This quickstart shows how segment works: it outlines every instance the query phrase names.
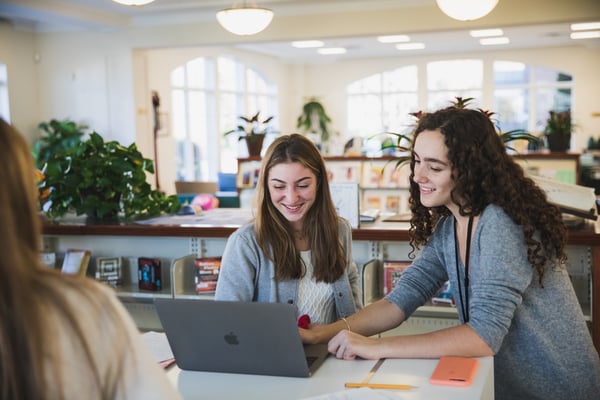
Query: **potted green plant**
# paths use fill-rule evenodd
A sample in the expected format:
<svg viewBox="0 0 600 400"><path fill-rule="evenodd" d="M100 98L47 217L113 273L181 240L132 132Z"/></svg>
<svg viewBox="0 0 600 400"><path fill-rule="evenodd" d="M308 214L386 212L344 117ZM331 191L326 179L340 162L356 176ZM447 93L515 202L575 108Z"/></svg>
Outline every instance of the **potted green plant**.
<svg viewBox="0 0 600 400"><path fill-rule="evenodd" d="M546 125L544 131L544 135L546 138L548 147L550 151L559 152L564 152L568 150L570 146L571 134L573 126L571 119L571 114L570 110L558 111L549 111L549 116L546 121Z"/></svg>
<svg viewBox="0 0 600 400"><path fill-rule="evenodd" d="M330 125L331 120L320 101L316 98L312 97L303 106L302 113L297 119L297 128L301 128L305 132L319 135L321 143L327 143L330 138L329 123Z"/></svg>
<svg viewBox="0 0 600 400"><path fill-rule="evenodd" d="M98 133L92 132L87 140L80 141L73 146L59 150L48 156L43 165L41 178L38 184L40 192L45 198L41 205L42 209L50 219L56 219L72 212L78 215L87 215L90 222L107 221L114 221L121 217L127 220L155 216L163 212L174 213L181 207L176 195L167 196L162 192L152 189L147 180L146 173L154 173L153 161L143 156L134 143L126 147L115 141L106 142Z"/></svg>
<svg viewBox="0 0 600 400"><path fill-rule="evenodd" d="M250 117L242 116L238 117L245 123L239 125L235 128L224 133L225 136L235 133L239 133L238 140L244 139L246 142L249 156L252 157L260 156L264 140L266 134L272 132L271 127L268 125L274 117L270 116L264 119L260 120L260 111Z"/></svg>

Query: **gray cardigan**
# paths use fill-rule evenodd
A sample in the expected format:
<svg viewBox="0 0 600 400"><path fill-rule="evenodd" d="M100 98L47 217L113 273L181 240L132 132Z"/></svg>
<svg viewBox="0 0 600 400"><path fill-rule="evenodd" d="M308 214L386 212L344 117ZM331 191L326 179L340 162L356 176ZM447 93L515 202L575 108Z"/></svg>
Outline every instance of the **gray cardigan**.
<svg viewBox="0 0 600 400"><path fill-rule="evenodd" d="M254 232L254 223L250 223L237 230L229 237L223 254L219 276L214 300L276 302L292 304L297 304L298 280L289 280L276 282L274 278L274 263L263 254L258 244ZM340 219L339 225L340 239L348 259L346 271L338 280L332 283L335 296L335 304L336 314L338 318L349 316L362 307L362 294L357 266L352 258L351 249L351 228L346 221Z"/></svg>
<svg viewBox="0 0 600 400"><path fill-rule="evenodd" d="M555 399L584 400L596 398L600 392L600 363L567 272L553 265L547 266L543 280L544 288L540 287L537 276L527 259L527 249L524 244L523 230L499 207L491 205L484 210L473 234L471 249L469 297L469 325L495 352L495 394L497 399ZM437 288L446 280L450 280L460 317L462 322L461 301L457 288L459 284L463 287L464 266L460 262L461 280L457 280L455 259L454 218L448 217L439 222L427 245L423 247L420 255L404 273L395 288L387 297L408 315L432 296Z"/></svg>

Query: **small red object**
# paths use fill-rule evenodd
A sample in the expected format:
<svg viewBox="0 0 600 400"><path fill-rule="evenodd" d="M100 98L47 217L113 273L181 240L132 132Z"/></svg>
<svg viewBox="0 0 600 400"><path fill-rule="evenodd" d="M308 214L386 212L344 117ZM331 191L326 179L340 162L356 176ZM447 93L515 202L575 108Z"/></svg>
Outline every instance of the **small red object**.
<svg viewBox="0 0 600 400"><path fill-rule="evenodd" d="M305 314L304 314L300 316L298 320L298 327L305 329L308 329L311 321L309 315Z"/></svg>

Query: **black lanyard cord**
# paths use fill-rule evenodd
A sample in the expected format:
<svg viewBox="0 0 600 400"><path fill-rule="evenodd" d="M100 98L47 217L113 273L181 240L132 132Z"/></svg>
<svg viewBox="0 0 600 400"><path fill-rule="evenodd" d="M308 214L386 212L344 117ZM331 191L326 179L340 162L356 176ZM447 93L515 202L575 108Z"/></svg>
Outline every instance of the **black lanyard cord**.
<svg viewBox="0 0 600 400"><path fill-rule="evenodd" d="M460 281L460 276L459 263L460 253L457 234L456 223L456 219L454 226L455 250L455 258L457 279L462 312L466 324L469 320L469 267L470 249L473 220L473 216L469 217L466 241L465 268L465 276L464 280L465 294L465 298L463 302L462 288Z"/></svg>

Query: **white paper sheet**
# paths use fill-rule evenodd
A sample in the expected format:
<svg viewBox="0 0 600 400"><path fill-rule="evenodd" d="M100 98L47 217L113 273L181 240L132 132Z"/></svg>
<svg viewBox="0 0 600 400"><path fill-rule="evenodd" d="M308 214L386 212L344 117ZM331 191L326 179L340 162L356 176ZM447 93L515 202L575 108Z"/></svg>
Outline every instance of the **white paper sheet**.
<svg viewBox="0 0 600 400"><path fill-rule="evenodd" d="M157 362L162 362L168 360L175 358L174 357L166 336L164 332L148 331L150 332L145 332L142 336L144 342L152 354L155 358Z"/></svg>

